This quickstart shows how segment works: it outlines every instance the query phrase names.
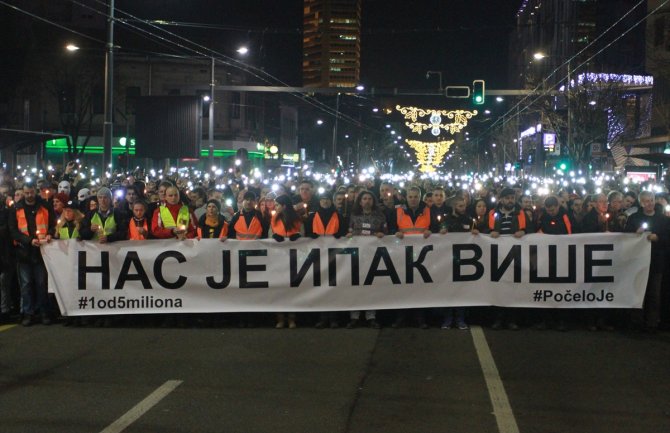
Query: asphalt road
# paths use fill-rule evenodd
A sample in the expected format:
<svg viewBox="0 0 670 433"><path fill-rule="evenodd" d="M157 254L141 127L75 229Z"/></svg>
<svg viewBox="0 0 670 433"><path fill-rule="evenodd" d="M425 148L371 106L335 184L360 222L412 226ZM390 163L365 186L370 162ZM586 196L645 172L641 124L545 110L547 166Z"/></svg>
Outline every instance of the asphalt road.
<svg viewBox="0 0 670 433"><path fill-rule="evenodd" d="M501 397L486 386L492 375L483 365L472 337L476 331L401 329L320 330L301 328L295 330L214 328L200 329L128 328L75 328L37 325L30 328L14 327L0 330L0 433L180 432L219 433L289 432L294 433L447 432L492 433L501 431L500 420L493 412ZM663 433L670 431L670 332L653 335L618 332L556 331L485 331L481 340L489 348L511 410L505 431L544 433L554 432ZM132 409L140 410L126 427L113 426ZM156 397L166 383L175 387Z"/></svg>

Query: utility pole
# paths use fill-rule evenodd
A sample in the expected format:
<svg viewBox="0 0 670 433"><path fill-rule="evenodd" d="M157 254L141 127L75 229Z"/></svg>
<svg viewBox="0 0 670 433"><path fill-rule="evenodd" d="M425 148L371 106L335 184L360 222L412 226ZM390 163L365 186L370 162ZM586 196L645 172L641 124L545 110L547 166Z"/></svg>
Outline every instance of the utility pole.
<svg viewBox="0 0 670 433"><path fill-rule="evenodd" d="M105 80L104 97L105 103L103 133L103 174L108 170L112 174L112 153L113 131L113 73L114 59L113 55L114 41L114 10L115 12L114 0L109 0L109 10L107 46L105 61Z"/></svg>
<svg viewBox="0 0 670 433"><path fill-rule="evenodd" d="M332 147L331 162L330 160L331 167L334 167L336 163L337 145L337 136L338 126L339 112L340 94L338 91L336 98L336 108L335 119L333 129L332 143Z"/></svg>
<svg viewBox="0 0 670 433"><path fill-rule="evenodd" d="M213 166L214 158L214 104L215 100L214 97L216 82L215 84L215 59L213 56L211 59L211 72L210 95L209 108L208 129L209 159L209 163L210 167Z"/></svg>

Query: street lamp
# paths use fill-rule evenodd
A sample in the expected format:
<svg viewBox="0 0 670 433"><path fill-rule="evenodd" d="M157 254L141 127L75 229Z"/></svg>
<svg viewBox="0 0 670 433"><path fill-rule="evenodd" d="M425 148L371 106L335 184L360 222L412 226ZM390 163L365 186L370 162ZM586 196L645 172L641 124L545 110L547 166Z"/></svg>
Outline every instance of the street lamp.
<svg viewBox="0 0 670 433"><path fill-rule="evenodd" d="M441 91L443 89L442 82L442 72L440 71L427 71L426 74L426 79L429 79L431 75L438 75L439 81L439 89L437 89Z"/></svg>
<svg viewBox="0 0 670 433"><path fill-rule="evenodd" d="M70 43L65 47L67 51L74 52L80 49L80 47L72 43Z"/></svg>

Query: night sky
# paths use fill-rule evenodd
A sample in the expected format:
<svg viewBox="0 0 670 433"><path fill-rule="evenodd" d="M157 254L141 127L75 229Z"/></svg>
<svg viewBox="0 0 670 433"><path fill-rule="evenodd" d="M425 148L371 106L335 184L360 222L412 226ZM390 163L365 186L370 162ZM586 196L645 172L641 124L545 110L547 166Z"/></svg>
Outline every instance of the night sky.
<svg viewBox="0 0 670 433"><path fill-rule="evenodd" d="M489 87L506 87L507 61L509 35L515 23L515 14L520 2L513 0L363 0L362 61L361 81L368 86L410 88L437 88L438 77L426 78L426 70L442 70L444 85L465 85L477 78L486 79ZM218 30L168 27L181 35L201 39L207 46L233 54L234 48L243 43L249 44L253 54L252 62L264 67L266 71L293 85L301 85L301 52L302 0L189 0L145 0L141 1L117 0L119 9L131 11L145 18L216 24L226 28Z"/></svg>

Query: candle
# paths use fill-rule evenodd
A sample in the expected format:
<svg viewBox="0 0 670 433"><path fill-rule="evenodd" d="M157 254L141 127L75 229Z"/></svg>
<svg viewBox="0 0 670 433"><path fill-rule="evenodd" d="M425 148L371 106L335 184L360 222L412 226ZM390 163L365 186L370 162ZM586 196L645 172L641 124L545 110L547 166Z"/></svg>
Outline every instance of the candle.
<svg viewBox="0 0 670 433"><path fill-rule="evenodd" d="M472 225L471 230L474 230L476 226L476 220L474 217L472 220Z"/></svg>
<svg viewBox="0 0 670 433"><path fill-rule="evenodd" d="M182 225L179 226L179 230L181 231L185 231L186 230L186 226L182 224Z"/></svg>
<svg viewBox="0 0 670 433"><path fill-rule="evenodd" d="M609 222L610 214L608 213L605 214L606 224L606 232L610 231L609 230Z"/></svg>

